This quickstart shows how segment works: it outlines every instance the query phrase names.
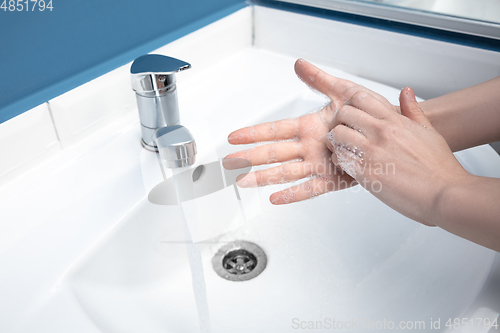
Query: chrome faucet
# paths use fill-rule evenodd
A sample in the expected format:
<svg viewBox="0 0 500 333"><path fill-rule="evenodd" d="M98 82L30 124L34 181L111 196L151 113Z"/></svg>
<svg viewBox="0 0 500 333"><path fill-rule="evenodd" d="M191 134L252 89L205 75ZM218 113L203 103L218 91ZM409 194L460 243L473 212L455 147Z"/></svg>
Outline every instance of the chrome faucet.
<svg viewBox="0 0 500 333"><path fill-rule="evenodd" d="M149 54L137 58L131 65L131 76L132 88L136 93L142 136L141 142L145 148L159 152L162 159L166 160L168 166L173 168L191 165L195 162L196 146L195 141L190 132L184 127L180 125L180 121L175 73L191 68L189 63L170 57L154 54Z"/></svg>

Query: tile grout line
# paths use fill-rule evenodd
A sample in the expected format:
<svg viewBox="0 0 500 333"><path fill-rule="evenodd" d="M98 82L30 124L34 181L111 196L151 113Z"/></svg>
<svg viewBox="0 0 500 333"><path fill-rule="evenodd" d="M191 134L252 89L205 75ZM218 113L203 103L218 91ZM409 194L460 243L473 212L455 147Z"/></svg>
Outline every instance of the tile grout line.
<svg viewBox="0 0 500 333"><path fill-rule="evenodd" d="M50 117L56 136L57 141L58 141L62 149L62 146L60 138L55 122L51 108L50 103L48 100L46 103L49 113Z"/></svg>

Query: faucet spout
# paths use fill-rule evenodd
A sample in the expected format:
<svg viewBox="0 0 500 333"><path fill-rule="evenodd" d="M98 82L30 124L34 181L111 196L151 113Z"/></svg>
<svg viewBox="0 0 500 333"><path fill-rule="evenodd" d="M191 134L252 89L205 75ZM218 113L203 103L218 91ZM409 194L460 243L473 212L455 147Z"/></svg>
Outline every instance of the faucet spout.
<svg viewBox="0 0 500 333"><path fill-rule="evenodd" d="M179 168L189 166L195 164L195 156L197 152L196 145L194 138L190 132L186 127L179 125L175 125L171 126L163 127L156 130L153 136L154 142L155 142L162 160L168 168Z"/></svg>

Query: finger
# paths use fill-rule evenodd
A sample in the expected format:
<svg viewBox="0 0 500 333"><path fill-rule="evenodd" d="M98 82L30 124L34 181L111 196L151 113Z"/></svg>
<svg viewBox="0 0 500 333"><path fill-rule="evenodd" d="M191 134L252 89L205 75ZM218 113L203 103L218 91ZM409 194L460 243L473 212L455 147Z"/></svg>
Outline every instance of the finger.
<svg viewBox="0 0 500 333"><path fill-rule="evenodd" d="M393 105L386 100L381 100L372 94L368 92L362 91L357 91L344 105L350 105L365 112L378 119L383 119L389 116L397 114L397 113Z"/></svg>
<svg viewBox="0 0 500 333"><path fill-rule="evenodd" d="M312 88L317 90L326 95L339 107L351 97L356 91L363 91L371 93L376 99L389 103L384 97L368 89L363 86L348 80L332 76L306 61L302 59L298 59L295 63L295 71L301 80Z"/></svg>
<svg viewBox="0 0 500 333"><path fill-rule="evenodd" d="M361 86L350 81L332 76L326 73L310 63L302 59L298 59L295 63L295 71L301 80L314 89L330 97L332 100L340 102L339 106L346 101L350 97L346 93L350 88L361 87Z"/></svg>
<svg viewBox="0 0 500 333"><path fill-rule="evenodd" d="M432 124L422 111L419 106L414 94L412 88L406 87L401 91L400 96L400 102L401 114L406 117L429 128L433 128Z"/></svg>
<svg viewBox="0 0 500 333"><path fill-rule="evenodd" d="M300 142L292 142L282 142L269 144L246 150L233 153L224 158L239 158L249 160L254 166L257 165L268 164L288 161L301 158L301 153L302 147Z"/></svg>
<svg viewBox="0 0 500 333"><path fill-rule="evenodd" d="M298 132L298 119L286 119L274 122L270 122L243 128L232 132L228 137L228 142L231 144L247 144L261 142L292 139L296 137Z"/></svg>
<svg viewBox="0 0 500 333"><path fill-rule="evenodd" d="M368 140L363 134L356 130L341 124L336 126L328 133L327 138L330 142L331 146L335 147L341 145L351 145L359 147L364 147L368 144Z"/></svg>
<svg viewBox="0 0 500 333"><path fill-rule="evenodd" d="M357 182L347 175L340 175L333 178L314 178L300 184L284 190L274 193L270 197L271 204L278 205L302 201L329 192L346 188L357 184Z"/></svg>
<svg viewBox="0 0 500 333"><path fill-rule="evenodd" d="M264 170L255 171L246 175L237 181L238 186L245 188L261 186L280 184L296 181L309 176L314 172L311 166L304 162L292 162Z"/></svg>
<svg viewBox="0 0 500 333"><path fill-rule="evenodd" d="M358 175L365 158L364 153L364 148L367 146L368 142L367 138L358 132L350 128L343 125L337 125L329 134L329 139L333 148L331 159L334 164L342 168L342 170L354 178Z"/></svg>
<svg viewBox="0 0 500 333"><path fill-rule="evenodd" d="M367 132L373 132L377 121L372 115L357 108L350 105L344 104L338 111L332 124L333 129L338 125L345 125L348 127L357 131L367 137Z"/></svg>

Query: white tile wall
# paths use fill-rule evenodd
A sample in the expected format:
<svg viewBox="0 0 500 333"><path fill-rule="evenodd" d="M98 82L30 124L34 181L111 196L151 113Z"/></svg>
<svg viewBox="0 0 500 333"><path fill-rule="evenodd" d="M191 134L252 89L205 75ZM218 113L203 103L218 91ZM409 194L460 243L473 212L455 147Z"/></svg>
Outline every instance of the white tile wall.
<svg viewBox="0 0 500 333"><path fill-rule="evenodd" d="M53 155L61 150L47 104L43 104L1 124L0 125L0 184L7 183L33 164Z"/></svg>
<svg viewBox="0 0 500 333"><path fill-rule="evenodd" d="M255 46L290 56L302 57L308 60L398 88L409 86L413 87L417 95L426 99L432 98L482 82L500 75L500 53L476 48L408 35L331 20L256 6L255 11Z"/></svg>
<svg viewBox="0 0 500 333"><path fill-rule="evenodd" d="M136 110L135 95L130 86L129 69L130 65L126 65L110 72L49 101L56 128L63 147L64 149L79 141L86 138L107 125L120 119L128 116Z"/></svg>

